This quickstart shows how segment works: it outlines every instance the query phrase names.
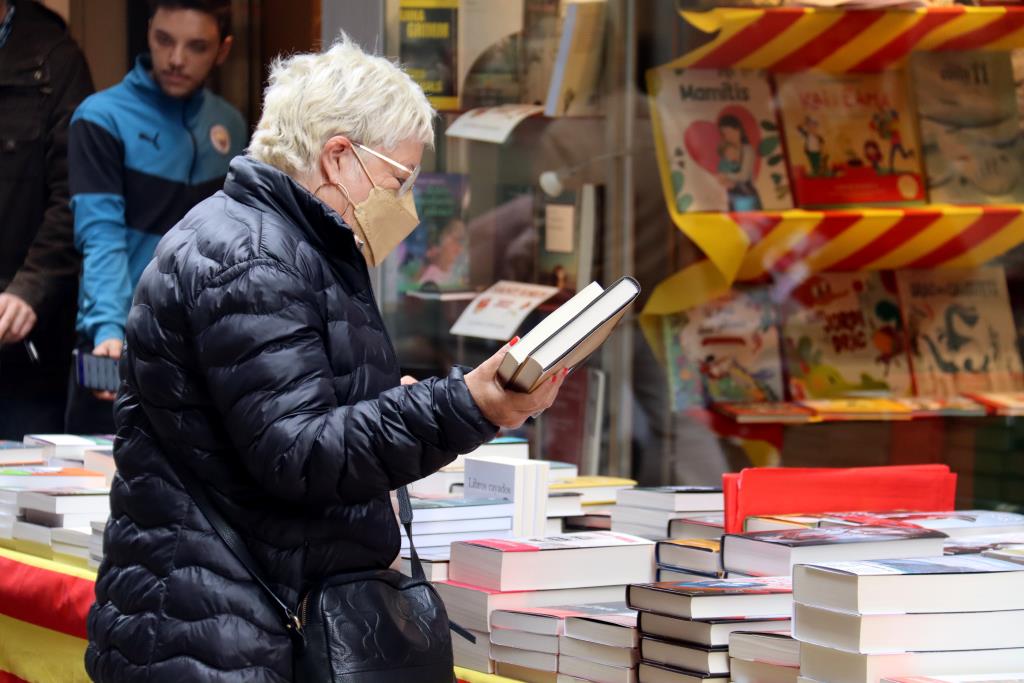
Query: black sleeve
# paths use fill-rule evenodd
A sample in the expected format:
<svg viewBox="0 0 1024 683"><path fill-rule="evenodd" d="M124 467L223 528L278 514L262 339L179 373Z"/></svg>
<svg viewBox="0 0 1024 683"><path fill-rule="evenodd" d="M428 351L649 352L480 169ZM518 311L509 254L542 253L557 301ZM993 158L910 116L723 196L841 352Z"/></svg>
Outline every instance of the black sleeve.
<svg viewBox="0 0 1024 683"><path fill-rule="evenodd" d="M77 277L81 258L74 247L73 221L69 201L67 152L68 148L68 130L71 117L79 103L94 90L87 64L80 50L72 40L68 39L56 47L49 57L51 73L55 75L53 84L55 103L45 124L45 151L47 204L43 219L24 261L6 291L23 299L37 311L51 303L52 297L59 296L65 291L63 285Z"/></svg>
<svg viewBox="0 0 1024 683"><path fill-rule="evenodd" d="M200 293L190 315L198 361L224 425L249 471L271 495L290 501L329 504L368 500L427 475L492 438L497 429L481 415L458 368L446 378L434 378L383 392L378 398L339 407L333 389L334 377L324 343L323 319L312 287L288 266L267 258L231 268L230 277L222 277Z"/></svg>

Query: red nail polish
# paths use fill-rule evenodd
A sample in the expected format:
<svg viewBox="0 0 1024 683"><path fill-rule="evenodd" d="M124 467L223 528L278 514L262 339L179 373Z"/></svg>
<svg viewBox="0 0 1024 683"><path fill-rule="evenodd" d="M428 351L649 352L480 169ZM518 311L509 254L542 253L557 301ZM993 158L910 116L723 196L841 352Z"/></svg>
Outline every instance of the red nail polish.
<svg viewBox="0 0 1024 683"><path fill-rule="evenodd" d="M513 346L520 340L520 336L515 336L508 342L508 346Z"/></svg>
<svg viewBox="0 0 1024 683"><path fill-rule="evenodd" d="M571 371L570 368L564 368L563 371L563 377L568 375L570 372Z"/></svg>

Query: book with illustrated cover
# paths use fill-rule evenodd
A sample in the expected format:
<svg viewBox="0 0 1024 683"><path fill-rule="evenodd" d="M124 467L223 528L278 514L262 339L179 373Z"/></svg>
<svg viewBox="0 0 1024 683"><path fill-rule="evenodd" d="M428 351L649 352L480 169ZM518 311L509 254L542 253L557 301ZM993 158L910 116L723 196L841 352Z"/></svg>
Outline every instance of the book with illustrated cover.
<svg viewBox="0 0 1024 683"><path fill-rule="evenodd" d="M784 385L776 314L765 290L734 290L724 297L690 310L663 317L662 321L670 389L674 407L677 411L708 404L742 402L777 402L784 399Z"/></svg>
<svg viewBox="0 0 1024 683"><path fill-rule="evenodd" d="M823 522L823 526L856 524L864 526L883 526L887 525L907 527L915 527L940 531L951 537L967 537L990 534L1024 532L1024 515L1015 513L984 510L929 511L888 512L863 512L829 513L828 520Z"/></svg>
<svg viewBox="0 0 1024 683"><path fill-rule="evenodd" d="M814 411L797 403L789 402L740 402L738 403L716 403L711 407L714 411L741 424L756 424L760 423L777 424L806 424L818 420Z"/></svg>
<svg viewBox="0 0 1024 683"><path fill-rule="evenodd" d="M765 72L682 69L669 64L647 72L659 162L666 199L672 213L723 211L735 212L788 209L793 206L770 84Z"/></svg>
<svg viewBox="0 0 1024 683"><path fill-rule="evenodd" d="M796 201L799 205L820 207L868 204L901 204L922 202L926 197L914 116L909 106L903 72L832 74L808 71L777 76L778 92Z"/></svg>
<svg viewBox="0 0 1024 683"><path fill-rule="evenodd" d="M600 90L599 85L604 54L604 42L607 8L607 2L567 2L562 4L558 49L550 75L550 81L545 102L545 115L550 117L569 116L592 116L601 114Z"/></svg>
<svg viewBox="0 0 1024 683"><path fill-rule="evenodd" d="M954 51L950 52L917 52L912 55L910 81L914 89L921 131L921 142L931 202L964 203L1011 203L1024 201L1024 137L1021 133L1012 62L1009 53L1004 51Z"/></svg>
<svg viewBox="0 0 1024 683"><path fill-rule="evenodd" d="M398 263L398 289L401 294L420 290L437 292L466 290L469 286L468 271L468 234L462 215L469 201L469 186L467 177L460 174L422 173L413 189L415 202L420 224L400 245L394 257Z"/></svg>
<svg viewBox="0 0 1024 683"><path fill-rule="evenodd" d="M494 3L487 0L461 0L459 4L458 53L458 72L459 106L461 110L520 103L522 95L520 69L523 20L523 0Z"/></svg>
<svg viewBox="0 0 1024 683"><path fill-rule="evenodd" d="M399 58L405 70L422 89L434 107L439 110L456 110L459 104L458 37L459 13L459 0L400 0L399 11Z"/></svg>
<svg viewBox="0 0 1024 683"><path fill-rule="evenodd" d="M686 619L713 619L730 618L745 619L789 616L792 604L792 583L788 576L723 579L630 585L627 592L627 605L642 612L652 611L663 615L680 617Z"/></svg>
<svg viewBox="0 0 1024 683"><path fill-rule="evenodd" d="M907 405L894 399L880 398L834 398L832 399L812 399L802 401L802 405L814 411L820 420L831 421L849 421L864 420L868 421L891 420L909 420L913 418L913 410Z"/></svg>
<svg viewBox="0 0 1024 683"><path fill-rule="evenodd" d="M783 344L791 398L797 400L879 396L903 396L911 394L911 379L902 314L894 281L890 275L872 271L860 273L823 273L812 276L793 291L784 314Z"/></svg>
<svg viewBox="0 0 1024 683"><path fill-rule="evenodd" d="M884 559L941 556L947 535L941 532L917 527L875 527L843 526L780 530L724 535L722 542L722 566L725 571L752 576L778 576L791 574L793 565L852 559Z"/></svg>
<svg viewBox="0 0 1024 683"><path fill-rule="evenodd" d="M1000 267L994 266L972 270L901 271L897 273L902 310L908 328L914 379L918 395L940 397L973 392L1013 392L1023 387L1024 371L1017 345L1016 332L1004 270Z"/></svg>

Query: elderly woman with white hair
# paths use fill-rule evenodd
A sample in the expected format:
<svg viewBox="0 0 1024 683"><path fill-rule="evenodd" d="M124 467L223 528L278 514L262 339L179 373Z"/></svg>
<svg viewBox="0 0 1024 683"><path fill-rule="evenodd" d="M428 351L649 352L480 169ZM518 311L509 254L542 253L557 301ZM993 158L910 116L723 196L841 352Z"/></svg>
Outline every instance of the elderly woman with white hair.
<svg viewBox="0 0 1024 683"><path fill-rule="evenodd" d="M247 156L233 159L223 190L197 206L162 240L137 289L126 329L127 342L116 409L115 475L104 557L88 622L87 671L96 682L280 683L294 680L291 639L269 600L211 526L187 482L200 482L208 501L237 535L282 602L294 609L311 586L338 573L389 567L398 553L400 539L388 492L427 475L492 438L499 426L513 427L552 404L563 377L529 395L505 390L495 375L506 348L475 369L421 381L400 378L399 363L374 299L367 265L377 265L418 224L412 193L424 147L432 144L434 113L420 88L394 63L364 53L344 36L324 54L298 54L273 65L263 114Z"/></svg>

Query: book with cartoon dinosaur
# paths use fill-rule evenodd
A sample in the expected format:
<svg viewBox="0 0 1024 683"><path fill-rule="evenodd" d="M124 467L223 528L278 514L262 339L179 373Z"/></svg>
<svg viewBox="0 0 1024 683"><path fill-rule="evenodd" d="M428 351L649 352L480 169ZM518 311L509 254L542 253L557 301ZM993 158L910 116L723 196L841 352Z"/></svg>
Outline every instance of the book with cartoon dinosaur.
<svg viewBox="0 0 1024 683"><path fill-rule="evenodd" d="M794 290L786 306L783 325L783 351L791 397L795 400L880 396L905 396L911 394L912 384L906 349L906 340L895 282L891 274L872 271L856 273L824 273L812 276Z"/></svg>
<svg viewBox="0 0 1024 683"><path fill-rule="evenodd" d="M868 204L901 204L922 202L926 197L914 117L908 104L903 72L832 74L808 71L777 76L778 92L795 197L798 205L820 207Z"/></svg>
<svg viewBox="0 0 1024 683"><path fill-rule="evenodd" d="M911 82L914 87L930 201L966 204L1024 202L1024 137L1021 133L1013 65L1009 52L1003 51L915 52L911 62Z"/></svg>
<svg viewBox="0 0 1024 683"><path fill-rule="evenodd" d="M902 307L907 324L917 394L924 396L942 396L974 392L1008 392L1024 388L1022 365L1003 267L993 266L972 270L901 271L897 275Z"/></svg>
<svg viewBox="0 0 1024 683"><path fill-rule="evenodd" d="M682 410L699 405L723 402L775 402L784 399L784 388L776 313L764 289L733 290L723 297L693 309L663 318L663 334L668 357L669 384L675 409Z"/></svg>
<svg viewBox="0 0 1024 683"><path fill-rule="evenodd" d="M793 207L770 85L765 72L677 68L670 64L648 72L659 163L666 199L674 212L782 210Z"/></svg>

